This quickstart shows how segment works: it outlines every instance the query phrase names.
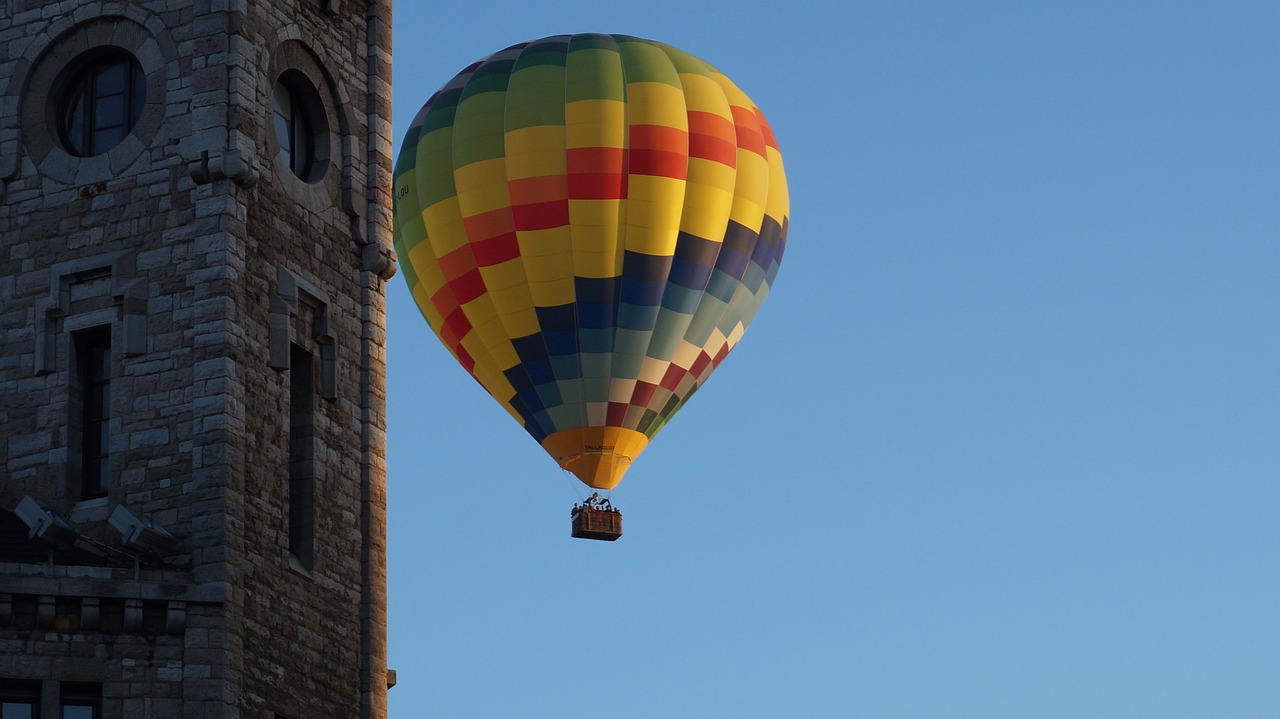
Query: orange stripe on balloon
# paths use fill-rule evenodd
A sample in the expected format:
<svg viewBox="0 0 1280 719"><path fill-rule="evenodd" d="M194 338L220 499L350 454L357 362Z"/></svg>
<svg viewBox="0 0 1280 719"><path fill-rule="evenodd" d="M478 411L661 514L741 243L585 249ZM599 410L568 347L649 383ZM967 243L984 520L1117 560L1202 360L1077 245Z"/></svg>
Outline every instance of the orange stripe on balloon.
<svg viewBox="0 0 1280 719"><path fill-rule="evenodd" d="M477 240L486 240L499 237L514 232L514 226L509 207L505 206L463 218L467 236L474 245Z"/></svg>
<svg viewBox="0 0 1280 719"><path fill-rule="evenodd" d="M663 150L673 152L683 152L687 149L688 139L688 133L682 129L660 125L634 125L629 128L629 146L633 152L638 149L651 150Z"/></svg>
<svg viewBox="0 0 1280 719"><path fill-rule="evenodd" d="M568 195L567 183L562 175L523 178L508 181L508 189L512 205L527 205L567 199Z"/></svg>
<svg viewBox="0 0 1280 719"><path fill-rule="evenodd" d="M439 258L438 264L446 281L451 284L469 272L474 271L476 267L474 255L469 245L463 245ZM460 303L465 303L465 300L458 299Z"/></svg>
<svg viewBox="0 0 1280 719"><path fill-rule="evenodd" d="M430 298L433 305L442 318L450 315L459 305L453 293L446 284Z"/></svg>

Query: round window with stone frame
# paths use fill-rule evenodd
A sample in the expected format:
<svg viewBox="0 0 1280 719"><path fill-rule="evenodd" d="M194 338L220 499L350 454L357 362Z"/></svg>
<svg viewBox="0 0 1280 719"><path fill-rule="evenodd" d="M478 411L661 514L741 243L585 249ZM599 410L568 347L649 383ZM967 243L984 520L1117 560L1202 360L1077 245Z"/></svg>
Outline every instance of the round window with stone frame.
<svg viewBox="0 0 1280 719"><path fill-rule="evenodd" d="M105 153L120 143L132 132L142 113L146 98L146 79L137 58L122 49L112 47L93 50L72 61L65 85L60 88L57 104L57 127L59 140L68 153L80 157L90 157Z"/></svg>
<svg viewBox="0 0 1280 719"><path fill-rule="evenodd" d="M327 169L329 154L329 130L327 118L320 96L306 75L297 70L288 70L279 77L272 91L272 121L280 158L294 175L309 183L315 183L323 178Z"/></svg>

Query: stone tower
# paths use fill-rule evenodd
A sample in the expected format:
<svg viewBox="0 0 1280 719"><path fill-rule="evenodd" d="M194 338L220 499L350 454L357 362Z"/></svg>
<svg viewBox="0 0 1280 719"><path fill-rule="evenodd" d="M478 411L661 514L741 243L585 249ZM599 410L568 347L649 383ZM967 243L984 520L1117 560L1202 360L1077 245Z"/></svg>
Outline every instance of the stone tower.
<svg viewBox="0 0 1280 719"><path fill-rule="evenodd" d="M392 677L385 660L384 284L396 271L391 245L390 0L0 0L0 718L381 718Z"/></svg>

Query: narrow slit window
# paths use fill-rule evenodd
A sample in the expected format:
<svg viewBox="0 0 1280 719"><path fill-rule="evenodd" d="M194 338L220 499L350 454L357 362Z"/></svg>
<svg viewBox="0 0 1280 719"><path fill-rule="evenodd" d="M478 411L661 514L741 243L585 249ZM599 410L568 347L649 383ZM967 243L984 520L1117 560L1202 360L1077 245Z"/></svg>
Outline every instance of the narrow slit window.
<svg viewBox="0 0 1280 719"><path fill-rule="evenodd" d="M289 460L288 507L289 551L303 567L309 570L313 568L314 560L315 425L315 363L313 353L294 343L291 347L289 391Z"/></svg>
<svg viewBox="0 0 1280 719"><path fill-rule="evenodd" d="M80 452L80 500L107 496L109 488L110 462L111 335L107 327L75 334L75 341L80 414Z"/></svg>

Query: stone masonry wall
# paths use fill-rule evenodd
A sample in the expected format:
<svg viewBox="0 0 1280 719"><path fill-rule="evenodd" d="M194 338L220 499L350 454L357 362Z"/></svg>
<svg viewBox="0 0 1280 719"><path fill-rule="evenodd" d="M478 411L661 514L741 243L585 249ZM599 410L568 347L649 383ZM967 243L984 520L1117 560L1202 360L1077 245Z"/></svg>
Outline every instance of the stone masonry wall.
<svg viewBox="0 0 1280 719"><path fill-rule="evenodd" d="M390 2L285 0L269 3L226 0L108 2L4 0L0 4L0 508L11 509L27 494L62 512L90 539L120 545L105 517L118 504L157 522L180 540L171 554L141 564L90 568L0 565L0 676L72 674L104 685L104 717L385 716L384 281L395 271L390 246ZM75 57L101 43L126 48L137 58L146 76L147 104L131 137L101 156L75 159L62 150L50 124L48 96ZM110 491L106 500L77 501L70 430L73 332L109 324L113 355ZM288 365L279 361L282 337L312 349L330 368L316 401L315 560L311 571L299 566L288 545ZM271 95L277 77L289 68L313 77L329 124L328 170L313 183L296 177L282 161L272 128ZM95 673L81 656L107 667Z"/></svg>

